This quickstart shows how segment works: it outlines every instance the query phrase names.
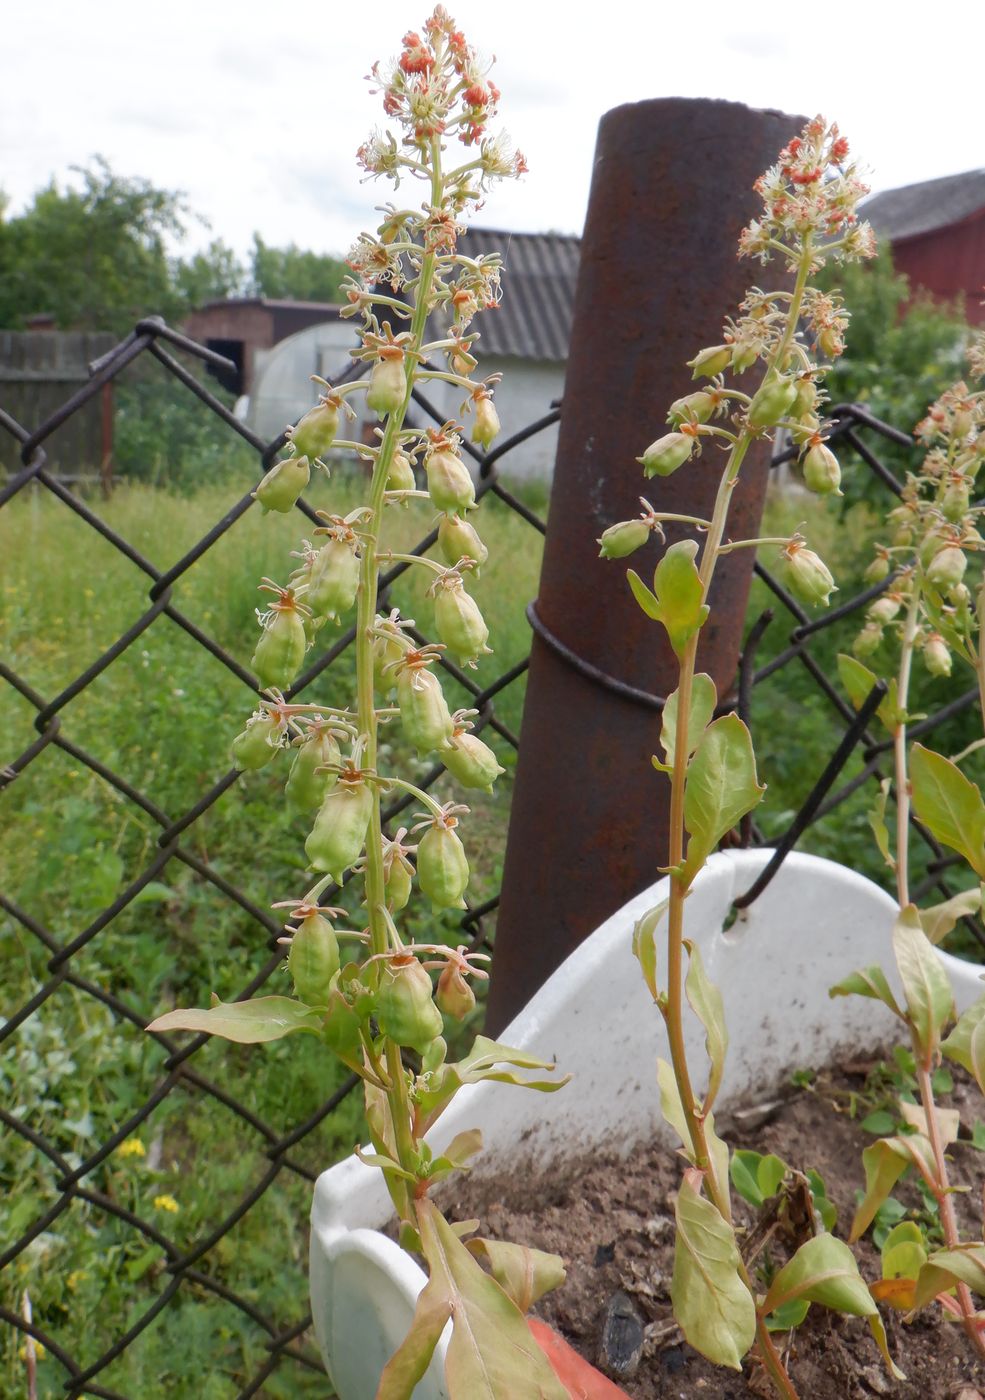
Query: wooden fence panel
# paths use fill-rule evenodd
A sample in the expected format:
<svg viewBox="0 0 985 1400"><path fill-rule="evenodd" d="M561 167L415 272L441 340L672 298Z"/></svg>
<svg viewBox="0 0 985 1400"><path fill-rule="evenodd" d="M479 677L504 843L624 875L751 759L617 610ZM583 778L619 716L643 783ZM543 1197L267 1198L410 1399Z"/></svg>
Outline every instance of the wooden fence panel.
<svg viewBox="0 0 985 1400"><path fill-rule="evenodd" d="M36 428L89 379L88 365L111 348L116 340L110 333L63 331L6 331L0 331L0 407L28 429ZM112 389L108 387L52 434L45 444L50 464L65 479L98 478L108 464L106 460L112 448L112 404L106 400ZM0 472L15 471L20 464L19 445L7 434L0 431Z"/></svg>

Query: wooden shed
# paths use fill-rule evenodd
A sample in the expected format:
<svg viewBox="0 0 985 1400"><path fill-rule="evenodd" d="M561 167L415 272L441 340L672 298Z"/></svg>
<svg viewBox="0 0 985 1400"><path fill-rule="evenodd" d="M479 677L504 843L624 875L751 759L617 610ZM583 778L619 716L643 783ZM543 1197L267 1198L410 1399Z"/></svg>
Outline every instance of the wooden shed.
<svg viewBox="0 0 985 1400"><path fill-rule="evenodd" d="M926 290L937 300L949 302L962 301L969 323L985 325L985 188L985 168L923 182L876 194L866 201L861 210L880 238L890 240L895 268L908 276L912 288Z"/></svg>

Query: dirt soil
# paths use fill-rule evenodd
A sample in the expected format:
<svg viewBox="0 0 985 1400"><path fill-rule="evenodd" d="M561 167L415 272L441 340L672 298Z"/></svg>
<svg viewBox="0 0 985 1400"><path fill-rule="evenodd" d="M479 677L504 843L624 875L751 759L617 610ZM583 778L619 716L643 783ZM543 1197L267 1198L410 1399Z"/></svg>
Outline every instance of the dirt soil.
<svg viewBox="0 0 985 1400"><path fill-rule="evenodd" d="M668 1289L673 1265L673 1205L682 1161L664 1146L640 1148L628 1158L596 1156L576 1162L533 1183L524 1174L459 1182L453 1206L443 1202L452 1219L481 1218L481 1233L559 1253L568 1265L566 1283L534 1309L635 1400L688 1400L693 1396L735 1400L772 1395L769 1385L746 1365L742 1374L711 1365L684 1342L673 1321ZM796 1333L776 1336L802 1400L851 1400L891 1394L899 1400L984 1400L985 1366L975 1361L963 1333L933 1303L908 1324L887 1306L882 1307L892 1354L908 1379L892 1382L864 1320L838 1316L815 1304ZM860 1065L819 1077L811 1088L781 1090L782 1097L717 1125L733 1146L775 1153L794 1168L819 1170L839 1213L835 1233L844 1239L863 1180L860 1152L874 1140L848 1112L853 1096L863 1090L869 1065ZM957 1198L964 1239L981 1239L980 1205L985 1156L964 1140L952 1146L952 1182L973 1188ZM985 1112L976 1087L958 1079L948 1103L961 1111L962 1139ZM867 1236L856 1249L863 1275L869 1282L880 1277L879 1257ZM622 1352L629 1351L642 1325L642 1353L637 1365L619 1370ZM756 1262L780 1266L788 1255L773 1239ZM921 1199L906 1180L893 1193L907 1207L918 1211ZM737 1223L753 1229L757 1212L738 1201ZM602 1333L609 1313L608 1337L629 1338L625 1346L604 1351Z"/></svg>

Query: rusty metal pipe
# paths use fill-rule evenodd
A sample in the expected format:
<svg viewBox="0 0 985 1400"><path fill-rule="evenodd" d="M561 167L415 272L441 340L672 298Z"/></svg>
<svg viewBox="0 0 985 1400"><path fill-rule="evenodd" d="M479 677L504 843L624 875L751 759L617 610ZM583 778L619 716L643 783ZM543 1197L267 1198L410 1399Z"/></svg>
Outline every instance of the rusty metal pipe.
<svg viewBox="0 0 985 1400"><path fill-rule="evenodd" d="M486 1026L495 1035L572 950L614 910L655 879L668 847L669 782L647 762L657 747L661 714L645 696L663 697L676 686L677 667L661 631L632 601L620 562L599 560L596 539L608 525L635 516L643 489L657 510L708 517L719 481L714 448L669 478L644 483L636 458L663 431L667 407L694 386L685 364L702 346L720 343L724 316L734 311L759 268L736 258L738 233L761 207L752 183L803 124L804 119L729 102L673 98L626 105L607 113L600 123L580 267L542 574L535 614L543 634L534 636L492 971ZM712 587L712 614L701 635L699 662L725 696L733 686L755 551L743 550L722 558ZM749 538L758 532L770 461L765 442L748 454L732 504L729 535ZM650 577L663 548L655 538L631 561L644 578ZM668 544L687 536L687 528L667 529Z"/></svg>

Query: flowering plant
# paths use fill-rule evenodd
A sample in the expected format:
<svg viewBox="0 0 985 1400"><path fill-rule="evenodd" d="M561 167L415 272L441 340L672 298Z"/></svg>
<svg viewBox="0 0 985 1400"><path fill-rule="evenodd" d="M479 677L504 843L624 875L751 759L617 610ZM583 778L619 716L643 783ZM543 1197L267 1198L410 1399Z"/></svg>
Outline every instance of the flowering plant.
<svg viewBox="0 0 985 1400"><path fill-rule="evenodd" d="M434 909L463 908L470 871L458 824L469 809L458 802L441 805L411 781L380 769L379 727L396 719L418 755L433 754L466 789L489 789L501 770L491 749L471 731L470 712L450 712L434 665L443 651L471 667L487 652L488 629L467 585L487 552L468 516L476 505L473 480L460 455L461 423L425 431L405 425L414 385L438 379L459 389L472 440L487 448L500 429L492 395L497 376L476 380L474 316L500 301L500 258L466 256L456 249L464 218L497 179L521 175L526 164L504 137L486 134L500 95L475 52L440 5L419 32L406 33L398 60L371 73L397 131L377 132L359 149L358 161L370 177L421 180L427 192L418 210L386 205L378 232L361 234L350 254L344 315L359 320L363 378L323 388L319 403L289 431L288 454L261 480L254 495L264 511L290 512L329 450L352 450L371 472L364 503L343 517L324 513L286 587L265 579L260 586L272 596L252 661L263 698L231 748L238 769L255 771L293 750L285 798L312 822L304 850L317 877L300 899L288 900L287 964L295 993L164 1014L152 1028L200 1030L249 1044L300 1032L315 1035L364 1081L371 1151L362 1159L381 1170L397 1213L402 1245L423 1256L430 1272L409 1335L383 1371L378 1400L403 1400L422 1378L448 1319L454 1326L445 1364L449 1393L466 1400L480 1394L510 1400L524 1393L562 1400L568 1396L528 1329L522 1311L564 1277L560 1259L521 1246L464 1237L469 1228L449 1225L429 1194L434 1186L466 1166L482 1145L478 1129L460 1133L436 1156L425 1137L464 1085L492 1079L549 1092L564 1082L524 1077L554 1066L481 1036L459 1062L448 1062L443 1018L463 1019L476 1003L470 981L486 976L480 953L406 938L400 924L415 881ZM321 624L356 612L356 696L346 705L294 700L292 689ZM428 572L439 644L418 644L399 612L378 612L379 567L398 559ZM419 498L438 512L439 562L384 548L386 511ZM420 803L417 845L383 831L381 792L408 793ZM343 911L325 902L350 875L362 880L365 927L340 928ZM356 393L379 422L372 444L345 440L338 433ZM428 489L418 490L414 466L422 467ZM458 165L446 159L458 143ZM346 942L363 956L342 954Z"/></svg>
<svg viewBox="0 0 985 1400"><path fill-rule="evenodd" d="M848 319L838 296L820 291L811 280L825 262L857 260L874 252L873 232L855 216L856 202L865 191L838 129L819 118L809 123L757 183L764 213L742 232L738 253L766 264L776 258L792 278L792 289L750 290L736 319L726 321L721 343L704 348L688 363L703 386L670 405L667 431L639 457L646 477L659 479L679 470L719 470L720 482L711 519L665 513L644 498L642 516L607 529L599 541L604 558L626 558L668 523L689 525L703 539L680 539L666 548L654 572L652 589L631 569L627 581L642 610L664 628L679 665L678 685L663 707L661 748L652 765L670 779L669 897L637 922L632 947L665 1024L671 1059L657 1064L663 1114L680 1139L687 1164L675 1205L677 1233L671 1294L676 1318L687 1340L711 1360L736 1369L751 1349L779 1396L797 1396L770 1329L799 1322L812 1302L866 1317L891 1370L883 1323L848 1246L815 1225L823 1214L818 1203L791 1259L759 1290L737 1240L730 1189L741 1166L715 1130L714 1105L725 1067L727 1039L721 995L706 975L696 946L684 937L684 904L696 878L723 837L762 797L750 732L736 714L717 714L720 701L711 677L696 670L701 636L709 615L708 598L717 560L734 549L774 545L790 592L809 605L826 605L835 583L827 567L799 535L783 540L728 540L729 502L751 443L782 430L799 446L806 484L821 496L838 492L841 468L826 442L822 413L824 366L842 352ZM685 1048L685 999L705 1031L707 1087L699 1094ZM733 382L762 363L759 387L747 394ZM717 467L698 466L706 448L723 451Z"/></svg>
<svg viewBox="0 0 985 1400"><path fill-rule="evenodd" d="M985 393L960 382L944 392L917 427L916 436L927 450L919 471L908 476L900 504L890 514L891 544L878 544L866 578L884 585L853 645L854 655L839 657L840 676L855 705L877 678L859 658L882 654L887 631L897 646L896 666L877 716L892 738L896 805L895 843L884 820L891 780L885 779L869 820L882 854L894 875L900 912L891 938L902 994L898 1001L880 967L866 967L832 988L832 995L859 994L880 1000L902 1021L910 1038L920 1103L899 1102L906 1132L881 1138L863 1153L866 1190L852 1223L852 1239L862 1236L904 1172L912 1167L937 1205L945 1247L932 1250L916 1222L903 1220L889 1232L882 1247L884 1278L872 1291L907 1313L935 1299L959 1321L980 1358L985 1358L985 1334L970 1291L985 1295L985 1246L960 1239L945 1150L957 1135L958 1114L936 1106L932 1076L942 1053L971 1072L985 1093L985 994L969 1007L944 1037L956 1014L950 981L934 946L963 918L980 910L985 869L985 806L979 789L958 766L985 743L978 739L953 760L917 743L908 746L909 696L913 661L918 654L931 677L949 676L956 654L975 674L981 711L985 715L985 668L981 638L985 588L980 578L975 596L967 584L969 558L985 546L978 525L985 510L971 500L985 456ZM941 844L957 852L968 865L976 884L932 908L918 909L910 890L910 806L915 816ZM973 376L985 376L985 336L979 336L970 356Z"/></svg>

